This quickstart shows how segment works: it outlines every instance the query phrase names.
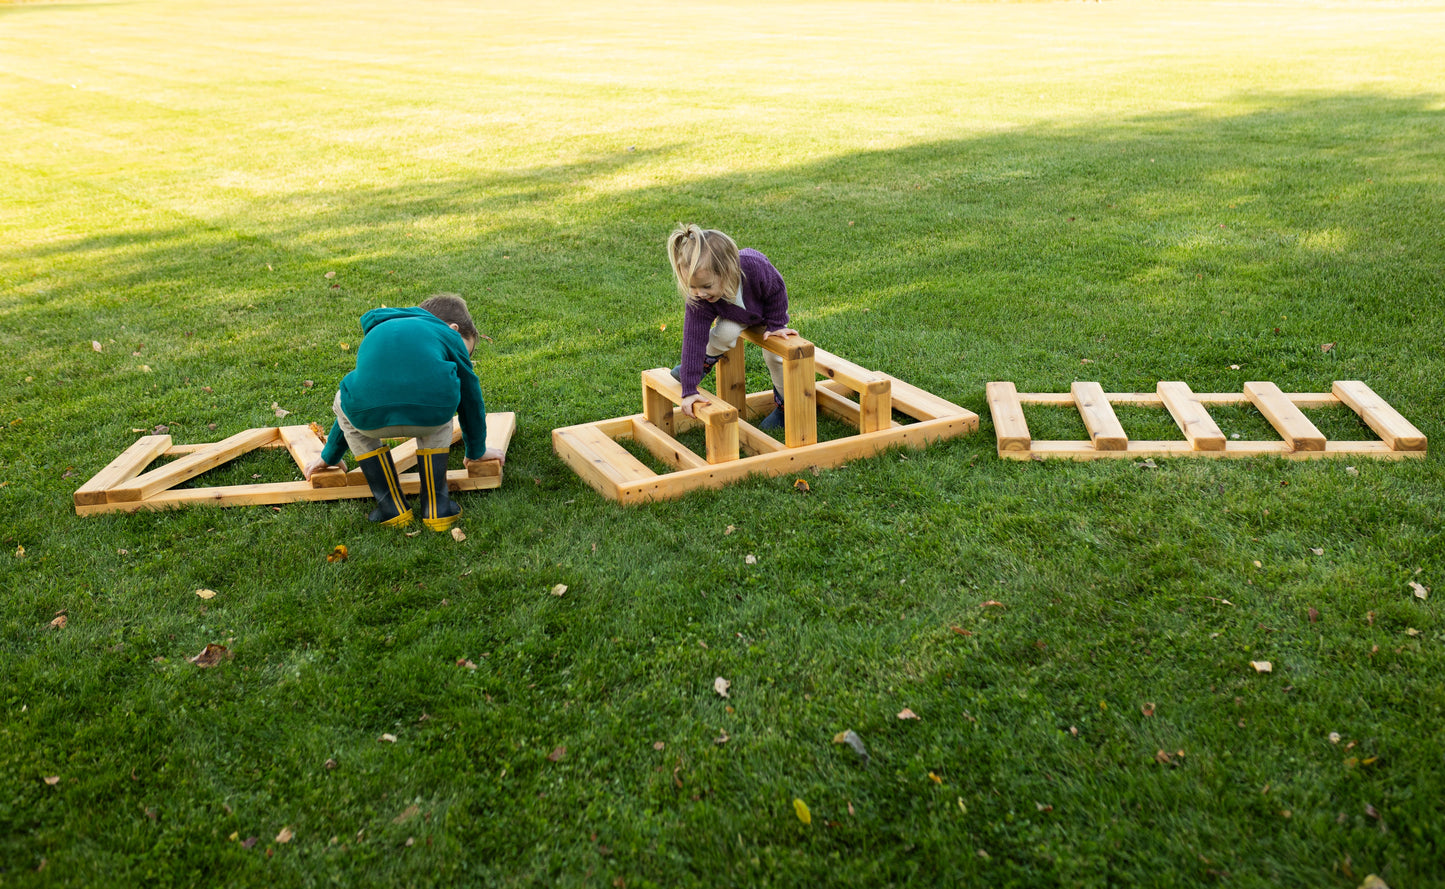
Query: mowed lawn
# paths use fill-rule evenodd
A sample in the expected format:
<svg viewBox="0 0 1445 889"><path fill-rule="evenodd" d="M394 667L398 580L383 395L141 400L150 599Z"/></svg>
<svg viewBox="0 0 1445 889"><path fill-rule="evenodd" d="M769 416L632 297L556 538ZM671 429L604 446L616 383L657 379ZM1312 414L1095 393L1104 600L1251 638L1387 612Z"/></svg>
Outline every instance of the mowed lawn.
<svg viewBox="0 0 1445 889"><path fill-rule="evenodd" d="M1445 2L1058 2L412 3L139 1L0 4L0 763L0 884L7 886L403 885L408 886L1359 886L1373 873L1397 889L1445 885L1445 542L1441 428L1445 428ZM663 503L621 508L591 490L552 453L551 429L640 411L639 371L677 362L683 317L661 244L679 220L720 228L769 256L788 282L795 326L824 349L930 390L982 415L974 435L825 471L761 478ZM501 489L461 495L463 539L370 526L364 501L76 516L71 495L139 436L164 425L177 443L214 442L245 428L327 420L368 308L414 304L438 290L463 294L486 336L475 358L488 408L518 417ZM1363 380L1432 439L1426 459L1000 461L984 385L1012 380L1021 392L1067 392L1076 379L1131 393L1177 379L1204 393L1270 380L1287 392L1328 392L1334 380ZM268 450L218 468L199 485L298 479L286 453ZM1086 438L1076 411L1028 408L1036 438ZM1133 439L1182 438L1162 409L1119 409ZM1375 438L1350 412L1322 407L1309 415L1332 440ZM1212 412L1240 440L1276 437L1257 410ZM231 654L209 669L190 661L210 643Z"/></svg>

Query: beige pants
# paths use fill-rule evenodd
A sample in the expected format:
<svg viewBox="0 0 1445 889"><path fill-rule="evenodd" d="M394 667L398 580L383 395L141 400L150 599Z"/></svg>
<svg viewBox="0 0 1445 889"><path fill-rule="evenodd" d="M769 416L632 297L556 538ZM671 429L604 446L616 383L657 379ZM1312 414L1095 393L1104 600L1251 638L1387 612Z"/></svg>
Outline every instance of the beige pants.
<svg viewBox="0 0 1445 889"><path fill-rule="evenodd" d="M393 426L369 430L362 430L355 427L342 410L339 390L333 402L333 409L349 448L354 456L365 455L383 446L383 438L416 438L419 450L449 449L451 444L452 422L437 427Z"/></svg>
<svg viewBox="0 0 1445 889"><path fill-rule="evenodd" d="M736 346L744 326L733 321L718 318L711 329L706 352L710 355L724 355ZM780 393L783 391L783 372L784 362L782 357L769 351L764 351L764 358L775 389Z"/></svg>

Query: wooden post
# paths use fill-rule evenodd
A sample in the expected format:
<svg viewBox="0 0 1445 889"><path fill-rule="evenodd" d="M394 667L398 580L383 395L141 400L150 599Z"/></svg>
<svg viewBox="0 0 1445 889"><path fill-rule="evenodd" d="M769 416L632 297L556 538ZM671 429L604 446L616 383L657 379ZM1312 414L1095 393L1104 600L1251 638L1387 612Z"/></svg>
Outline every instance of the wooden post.
<svg viewBox="0 0 1445 889"><path fill-rule="evenodd" d="M1190 443L1193 450L1204 451L1225 451L1226 439L1205 408L1201 405L1188 385L1180 381L1162 381L1157 384L1157 393L1185 437Z"/></svg>
<svg viewBox="0 0 1445 889"><path fill-rule="evenodd" d="M783 359L783 388L785 427L784 441L789 449L817 444L816 370L813 344L797 335L780 338L765 339L760 327L744 329L742 336L751 342Z"/></svg>
<svg viewBox="0 0 1445 889"><path fill-rule="evenodd" d="M653 425L669 435L674 434L673 419L673 401L664 394L648 384L648 372L644 372L642 378L643 414Z"/></svg>
<svg viewBox="0 0 1445 889"><path fill-rule="evenodd" d="M715 367L716 385L719 398L738 409L740 415L746 416L746 400L747 394L744 344L740 340L735 346L721 357Z"/></svg>
<svg viewBox="0 0 1445 889"><path fill-rule="evenodd" d="M858 425L860 433L874 432L892 426L892 386L888 375L871 371L816 347L813 352L817 373L842 384L858 395L859 409Z"/></svg>
<svg viewBox="0 0 1445 889"><path fill-rule="evenodd" d="M738 435L737 431L738 409L705 390L699 389L700 393L709 403L694 403L693 408L696 417L704 425L706 453L709 464L739 459ZM648 420L663 429L669 429L672 421L671 404L681 405L683 400L680 383L672 377L668 369L658 368L641 372L646 406L650 397L646 393L653 392L667 400L666 422L670 425L665 427L650 415L645 414Z"/></svg>

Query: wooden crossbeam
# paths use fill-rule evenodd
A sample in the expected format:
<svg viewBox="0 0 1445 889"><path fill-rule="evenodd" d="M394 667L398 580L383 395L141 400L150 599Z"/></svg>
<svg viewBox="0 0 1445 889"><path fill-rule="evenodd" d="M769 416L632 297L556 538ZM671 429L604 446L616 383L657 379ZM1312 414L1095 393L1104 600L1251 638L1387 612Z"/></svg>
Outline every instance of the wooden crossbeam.
<svg viewBox="0 0 1445 889"><path fill-rule="evenodd" d="M693 404L694 415L704 424L707 463L719 463L738 459L738 409L699 387L698 393L707 399L707 403L698 402ZM682 405L683 399L680 384L665 367L641 372L644 397L644 415L663 432L673 426L671 410L673 405Z"/></svg>
<svg viewBox="0 0 1445 889"><path fill-rule="evenodd" d="M1097 450L1115 451L1127 448L1128 439L1111 406L1105 397L1101 386L1096 382L1073 382L1071 391L1085 426Z"/></svg>
<svg viewBox="0 0 1445 889"><path fill-rule="evenodd" d="M1026 452L1030 450L1032 441L1015 384L1009 381L987 382L986 395L997 436L999 456L1005 456L1007 452Z"/></svg>
<svg viewBox="0 0 1445 889"><path fill-rule="evenodd" d="M1275 383L1264 381L1245 382L1244 390L1258 410L1271 424L1292 449L1303 451L1324 451L1326 438L1294 403L1285 398Z"/></svg>
<svg viewBox="0 0 1445 889"><path fill-rule="evenodd" d="M1221 451L1225 449L1225 436L1186 383L1177 381L1161 381L1157 387L1158 395L1193 449L1199 451Z"/></svg>
<svg viewBox="0 0 1445 889"><path fill-rule="evenodd" d="M1407 451L1425 451L1427 446L1426 436L1383 400L1367 385L1360 381L1335 381L1332 387L1332 394L1356 412L1377 435L1394 450Z"/></svg>

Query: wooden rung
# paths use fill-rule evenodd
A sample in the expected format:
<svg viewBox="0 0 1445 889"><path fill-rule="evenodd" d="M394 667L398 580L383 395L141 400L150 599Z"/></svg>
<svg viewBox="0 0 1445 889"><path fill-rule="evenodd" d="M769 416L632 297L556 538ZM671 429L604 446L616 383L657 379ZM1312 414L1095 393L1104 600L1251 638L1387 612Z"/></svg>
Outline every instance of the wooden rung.
<svg viewBox="0 0 1445 889"><path fill-rule="evenodd" d="M959 416L967 418L977 418L972 412L941 397L887 374L890 384L891 407L917 420L931 420Z"/></svg>
<svg viewBox="0 0 1445 889"><path fill-rule="evenodd" d="M192 453L130 480L111 487L107 493L107 502L128 502L146 499L177 484L188 480L268 442L278 439L279 433L275 427L243 430L206 449Z"/></svg>
<svg viewBox="0 0 1445 889"><path fill-rule="evenodd" d="M884 393L891 389L891 380L887 375L870 370L841 358L829 352L815 347L814 354L815 365L818 373L843 384L856 393Z"/></svg>
<svg viewBox="0 0 1445 889"><path fill-rule="evenodd" d="M166 452L172 446L172 438L168 435L148 435L136 440L130 447L106 466L74 493L74 503L77 507L98 504L107 502L107 489L135 478L154 460Z"/></svg>
<svg viewBox="0 0 1445 889"><path fill-rule="evenodd" d="M996 432L998 453L1002 455L1012 451L1029 451L1031 444L1031 437L1018 395L1015 384L1008 381L986 383L986 395Z"/></svg>
<svg viewBox="0 0 1445 889"><path fill-rule="evenodd" d="M785 361L812 358L815 354L814 344L798 335L781 338L775 337L764 339L764 330L760 325L742 330L742 337L767 351L782 357Z"/></svg>
<svg viewBox="0 0 1445 889"><path fill-rule="evenodd" d="M1128 439L1099 382L1075 381L1071 387L1071 393L1096 450L1123 450L1127 448Z"/></svg>
<svg viewBox="0 0 1445 889"><path fill-rule="evenodd" d="M553 430L554 451L582 478L599 491L615 490L621 485L654 477L657 474L592 424L577 425Z"/></svg>
<svg viewBox="0 0 1445 889"><path fill-rule="evenodd" d="M1337 398L1356 412L1362 419L1393 451L1424 451L1427 447L1427 437L1373 391L1369 386L1361 381L1335 381L1332 386L1332 392Z"/></svg>
<svg viewBox="0 0 1445 889"><path fill-rule="evenodd" d="M707 461L679 442L657 425L644 416L632 418L632 438L647 449L658 460L675 469L703 468L709 465Z"/></svg>
<svg viewBox="0 0 1445 889"><path fill-rule="evenodd" d="M1325 451L1325 437L1291 400L1284 395L1275 383L1266 381L1245 382L1243 390L1254 405L1276 430L1291 449L1302 451Z"/></svg>
<svg viewBox="0 0 1445 889"><path fill-rule="evenodd" d="M1160 381L1157 386L1158 395L1191 446L1192 451L1221 451L1225 449L1226 438L1204 406L1200 404L1187 384L1180 381Z"/></svg>
<svg viewBox="0 0 1445 889"><path fill-rule="evenodd" d="M771 453L788 449L785 444L770 436L750 423L740 420L738 426L740 449L751 455Z"/></svg>

